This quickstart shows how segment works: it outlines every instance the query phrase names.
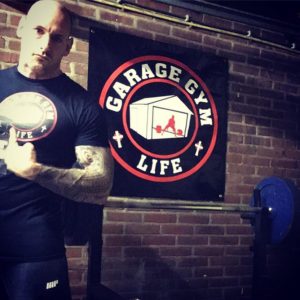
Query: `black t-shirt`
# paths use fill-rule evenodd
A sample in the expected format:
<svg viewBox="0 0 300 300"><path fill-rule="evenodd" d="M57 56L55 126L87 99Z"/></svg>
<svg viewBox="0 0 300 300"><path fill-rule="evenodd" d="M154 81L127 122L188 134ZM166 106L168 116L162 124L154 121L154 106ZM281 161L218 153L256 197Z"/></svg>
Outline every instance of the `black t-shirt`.
<svg viewBox="0 0 300 300"><path fill-rule="evenodd" d="M64 74L56 78L47 80L32 80L22 76L15 67L0 71L0 115L10 119L16 130L19 143L32 142L36 148L38 162L48 165L65 168L71 168L75 161L75 145L86 145L108 147L105 123L101 109L96 102L90 100L87 92ZM63 198L33 182L16 176L9 172L4 176L0 176L0 260L22 260L31 261L59 257L65 253L61 217L61 206Z"/></svg>

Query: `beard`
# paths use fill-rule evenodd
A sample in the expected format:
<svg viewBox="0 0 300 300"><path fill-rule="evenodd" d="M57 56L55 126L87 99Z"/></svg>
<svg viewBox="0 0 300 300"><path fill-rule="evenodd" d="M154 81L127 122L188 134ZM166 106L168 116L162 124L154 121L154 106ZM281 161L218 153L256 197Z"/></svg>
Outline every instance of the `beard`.
<svg viewBox="0 0 300 300"><path fill-rule="evenodd" d="M39 56L33 55L28 59L20 59L19 66L19 70L22 73L26 76L30 77L33 79L45 79L54 77L58 74L60 73L60 64L58 63L56 64L51 61L50 58L43 58Z"/></svg>

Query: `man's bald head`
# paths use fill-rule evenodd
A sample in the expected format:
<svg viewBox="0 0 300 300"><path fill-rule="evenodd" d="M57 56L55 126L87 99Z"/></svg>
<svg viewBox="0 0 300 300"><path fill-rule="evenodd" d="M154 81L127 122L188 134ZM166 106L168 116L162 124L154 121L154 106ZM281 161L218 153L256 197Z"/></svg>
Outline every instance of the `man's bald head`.
<svg viewBox="0 0 300 300"><path fill-rule="evenodd" d="M61 73L60 64L63 57L68 55L71 49L74 40L70 37L72 29L72 25L71 14L60 2L52 0L41 0L32 5L27 14L20 21L17 33L21 40L21 46L18 71L25 76L35 79L40 79L53 78Z"/></svg>
<svg viewBox="0 0 300 300"><path fill-rule="evenodd" d="M58 1L54 0L41 0L34 3L29 10L27 14L27 19L42 17L44 13L48 14L61 13L61 15L65 20L66 26L68 26L68 29L71 35L72 27L72 17L70 11Z"/></svg>

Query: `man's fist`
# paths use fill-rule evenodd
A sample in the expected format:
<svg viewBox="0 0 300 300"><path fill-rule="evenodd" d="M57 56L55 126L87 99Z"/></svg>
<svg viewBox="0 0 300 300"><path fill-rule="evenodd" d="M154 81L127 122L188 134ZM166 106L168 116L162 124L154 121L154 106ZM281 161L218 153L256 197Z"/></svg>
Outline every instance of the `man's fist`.
<svg viewBox="0 0 300 300"><path fill-rule="evenodd" d="M37 163L36 158L36 152L33 143L26 143L20 146L17 141L16 132L14 128L11 128L9 132L9 137L8 144L4 152L4 160L6 164L8 170L12 172L16 175L23 178L27 179L32 180L36 177L40 170L41 165Z"/></svg>

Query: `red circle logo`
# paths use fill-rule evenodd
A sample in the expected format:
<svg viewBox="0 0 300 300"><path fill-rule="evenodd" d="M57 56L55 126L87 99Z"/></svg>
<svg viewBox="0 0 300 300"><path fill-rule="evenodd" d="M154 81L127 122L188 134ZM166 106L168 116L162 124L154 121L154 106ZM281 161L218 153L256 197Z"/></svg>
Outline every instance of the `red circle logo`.
<svg viewBox="0 0 300 300"><path fill-rule="evenodd" d="M51 100L42 94L35 92L20 92L13 94L3 100L1 104L1 109L6 116L11 120L12 124L16 131L18 141L28 142L43 139L51 133L55 127L57 122L57 111L55 106Z"/></svg>
<svg viewBox="0 0 300 300"><path fill-rule="evenodd" d="M113 72L106 82L99 98L99 103L107 113L108 119L108 127L111 151L116 161L130 173L142 179L154 182L174 182L190 176L203 167L211 155L216 143L218 128L218 115L214 100L208 88L199 75L182 62L174 59L162 56L141 56L124 63Z"/></svg>

